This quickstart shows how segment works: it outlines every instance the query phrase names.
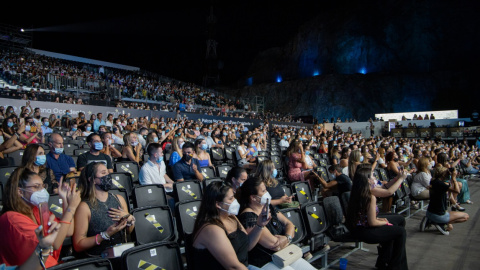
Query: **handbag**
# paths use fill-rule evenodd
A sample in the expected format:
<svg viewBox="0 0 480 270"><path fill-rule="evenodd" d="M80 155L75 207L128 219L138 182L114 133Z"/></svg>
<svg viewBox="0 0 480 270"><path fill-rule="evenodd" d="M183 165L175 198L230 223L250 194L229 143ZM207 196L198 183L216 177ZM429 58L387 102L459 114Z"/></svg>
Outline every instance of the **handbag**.
<svg viewBox="0 0 480 270"><path fill-rule="evenodd" d="M302 249L298 246L294 244L290 244L290 245L279 251L273 254L272 255L272 261L277 267L282 268L288 266L299 259L302 258L303 252L302 254Z"/></svg>

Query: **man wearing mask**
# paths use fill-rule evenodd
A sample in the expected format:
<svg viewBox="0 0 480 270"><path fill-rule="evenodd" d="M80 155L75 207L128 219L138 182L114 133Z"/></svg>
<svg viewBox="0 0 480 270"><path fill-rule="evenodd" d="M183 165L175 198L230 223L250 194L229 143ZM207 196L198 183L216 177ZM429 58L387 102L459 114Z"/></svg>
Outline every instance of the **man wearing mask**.
<svg viewBox="0 0 480 270"><path fill-rule="evenodd" d="M350 178L346 175L342 173L342 168L341 166L337 164L338 165L331 165L328 169L329 175L330 173L331 181L327 183L326 184L327 188L337 187L336 188L336 192L334 192L334 195L341 196L344 192L351 191L352 186L352 182Z"/></svg>
<svg viewBox="0 0 480 270"><path fill-rule="evenodd" d="M105 164L109 172L109 173L113 173L113 167L111 159L109 156L100 152L103 148L103 144L100 136L96 133L92 133L87 137L86 141L90 148L90 151L82 154L78 157L77 162L77 168L80 172L88 164L92 162L101 162Z"/></svg>
<svg viewBox="0 0 480 270"><path fill-rule="evenodd" d="M208 146L208 149L210 149L213 147L218 147L222 148L225 146L222 144L217 144L214 140L211 135L212 135L210 131L209 131L207 127L203 127L201 130L201 136L203 136L204 137L206 142Z"/></svg>
<svg viewBox="0 0 480 270"><path fill-rule="evenodd" d="M39 125L37 124L41 123L41 115L40 108L35 108L34 111L33 122L34 120L35 125Z"/></svg>
<svg viewBox="0 0 480 270"><path fill-rule="evenodd" d="M163 159L164 159L163 151L161 145L157 143L150 143L147 148L147 152L149 156L149 159L142 167L139 174L139 181L141 185L156 184L160 184L164 186L167 191L173 189L173 180L170 179L166 173L166 167Z"/></svg>
<svg viewBox="0 0 480 270"><path fill-rule="evenodd" d="M60 134L56 133L52 133L49 139L48 144L51 151L46 155L47 163L47 168L52 170L55 175L55 179L61 179L61 177L66 175L71 172L76 172L75 164L72 158L64 153L63 138Z"/></svg>
<svg viewBox="0 0 480 270"><path fill-rule="evenodd" d="M50 133L54 132L53 131L49 126L49 119L47 117L43 117L42 120L42 125L41 127L43 136L44 135Z"/></svg>
<svg viewBox="0 0 480 270"><path fill-rule="evenodd" d="M180 181L197 179L203 182L203 176L199 170L200 166L199 161L193 157L194 151L194 145L189 142L185 142L182 148L183 155L182 159L173 165L173 170L175 181Z"/></svg>

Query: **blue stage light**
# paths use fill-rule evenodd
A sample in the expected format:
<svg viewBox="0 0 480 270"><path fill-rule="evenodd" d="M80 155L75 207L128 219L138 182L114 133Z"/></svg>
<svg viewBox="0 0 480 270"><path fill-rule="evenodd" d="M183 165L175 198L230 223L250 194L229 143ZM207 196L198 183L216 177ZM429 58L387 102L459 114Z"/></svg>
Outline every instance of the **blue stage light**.
<svg viewBox="0 0 480 270"><path fill-rule="evenodd" d="M359 72L359 73L364 74L368 73L367 72L366 68L364 67L362 67Z"/></svg>
<svg viewBox="0 0 480 270"><path fill-rule="evenodd" d="M278 83L282 82L282 79L281 75L277 75L276 82Z"/></svg>

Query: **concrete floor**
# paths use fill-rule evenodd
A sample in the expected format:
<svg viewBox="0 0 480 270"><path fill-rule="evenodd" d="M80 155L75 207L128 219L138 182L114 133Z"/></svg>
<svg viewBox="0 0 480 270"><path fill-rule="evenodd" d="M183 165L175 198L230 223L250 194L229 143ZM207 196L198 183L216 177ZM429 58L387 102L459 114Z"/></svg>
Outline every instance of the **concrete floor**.
<svg viewBox="0 0 480 270"><path fill-rule="evenodd" d="M419 225L425 213L424 211L418 212L407 219L406 229L407 233L407 241L406 246L409 269L421 270L424 269L461 270L480 269L480 225L479 221L480 213L480 178L473 178L468 181L471 198L474 204L463 204L471 219L465 223L458 224L454 224L454 228L448 236L443 235L433 227L423 232L419 232ZM348 262L347 269L377 269L374 267L377 256L377 245L364 244L364 248L369 249L369 251L358 250L347 256ZM352 243L345 243L337 249L329 252L327 262L332 265L327 269L338 269L338 259L342 257L351 250ZM340 244L332 242L329 244L333 249ZM312 264L320 269L321 263L317 261Z"/></svg>

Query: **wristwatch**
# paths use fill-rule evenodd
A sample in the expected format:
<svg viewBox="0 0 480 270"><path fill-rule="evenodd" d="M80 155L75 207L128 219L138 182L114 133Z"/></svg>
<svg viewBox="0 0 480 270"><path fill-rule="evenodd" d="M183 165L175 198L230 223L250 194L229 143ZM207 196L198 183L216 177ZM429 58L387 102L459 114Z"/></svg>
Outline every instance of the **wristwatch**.
<svg viewBox="0 0 480 270"><path fill-rule="evenodd" d="M286 236L289 242L290 243L291 243L293 239L292 236L291 236L288 234L284 235Z"/></svg>

